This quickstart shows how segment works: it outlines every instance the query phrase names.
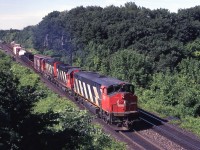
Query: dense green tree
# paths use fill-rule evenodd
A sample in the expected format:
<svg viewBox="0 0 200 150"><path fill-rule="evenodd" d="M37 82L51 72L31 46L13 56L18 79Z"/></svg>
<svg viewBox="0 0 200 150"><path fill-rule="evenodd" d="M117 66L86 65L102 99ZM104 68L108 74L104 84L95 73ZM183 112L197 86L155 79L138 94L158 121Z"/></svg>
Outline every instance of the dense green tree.
<svg viewBox="0 0 200 150"><path fill-rule="evenodd" d="M150 59L144 55L132 50L125 50L117 52L111 56L110 63L110 67L111 69L110 74L115 77L120 79L129 81L130 82L134 82L134 84L138 84L141 86L146 87L149 79L150 79L150 75L152 71L151 64L152 63Z"/></svg>
<svg viewBox="0 0 200 150"><path fill-rule="evenodd" d="M4 58L2 54L1 55L1 63L0 74L1 72L0 81L0 111L1 117L0 132L1 143L2 149L20 149L24 146L28 146L25 144L21 144L27 141L29 141L29 145L30 144L30 140L34 138L34 134L37 134L38 129L33 132L36 126L34 128L34 125L38 122L33 122L34 118L31 114L31 109L33 105L40 95L33 86L24 85L20 86L20 82L19 80L13 73L10 69L11 67L11 63L8 63L8 58Z"/></svg>
<svg viewBox="0 0 200 150"><path fill-rule="evenodd" d="M160 73L154 74L153 79L153 80L149 89L148 90L144 90L140 98L144 103L148 103L152 105L152 109L157 109L161 112L166 114L167 115L171 115L183 118L188 115L189 116L199 116L200 114L200 106L199 108L200 100L200 93L198 89L200 88L199 71L200 64L199 61L187 59L184 59L178 66L178 71L171 73L168 71L165 73ZM153 104L154 106L156 102L160 106L153 108Z"/></svg>
<svg viewBox="0 0 200 150"><path fill-rule="evenodd" d="M190 57L198 57L199 59L200 53L200 40L198 37L197 39L191 42L186 45L186 52L189 58Z"/></svg>

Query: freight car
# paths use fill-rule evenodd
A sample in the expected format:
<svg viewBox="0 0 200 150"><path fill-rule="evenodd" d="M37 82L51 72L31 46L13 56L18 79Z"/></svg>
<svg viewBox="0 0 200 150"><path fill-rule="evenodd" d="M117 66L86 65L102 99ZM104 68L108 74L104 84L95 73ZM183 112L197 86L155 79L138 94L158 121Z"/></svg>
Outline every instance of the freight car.
<svg viewBox="0 0 200 150"><path fill-rule="evenodd" d="M21 59L27 64L32 67L33 67L34 57L34 55L33 54L29 52L25 52L24 55L21 55Z"/></svg>
<svg viewBox="0 0 200 150"><path fill-rule="evenodd" d="M20 44L14 44L13 47L13 51L14 55L19 56L19 51L20 53L21 48Z"/></svg>
<svg viewBox="0 0 200 150"><path fill-rule="evenodd" d="M33 55L31 53L25 52L21 57L21 59L28 63L32 65L35 71L41 74L48 79L57 86L61 88L72 95L76 101L83 104L88 108L94 112L98 117L102 119L109 124L113 124L119 126L124 126L128 128L131 128L133 124L137 123L139 116L137 102L137 97L134 92L134 86L130 83L106 76L101 75L95 72L83 71L78 67L71 66L58 61L48 56L41 55L37 54Z"/></svg>

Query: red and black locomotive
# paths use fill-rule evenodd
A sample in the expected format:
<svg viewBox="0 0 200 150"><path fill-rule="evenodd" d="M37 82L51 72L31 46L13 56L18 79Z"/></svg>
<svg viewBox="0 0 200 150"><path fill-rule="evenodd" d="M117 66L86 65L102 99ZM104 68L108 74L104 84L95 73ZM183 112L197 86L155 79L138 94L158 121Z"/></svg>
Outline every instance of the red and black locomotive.
<svg viewBox="0 0 200 150"><path fill-rule="evenodd" d="M74 74L74 80L75 78L74 87L75 96L79 99L83 99L84 102L87 101L93 105L90 107L94 107L95 113L100 117L104 119L107 123L111 124L115 124L127 126L131 125L138 117L137 104L137 97L134 93L134 89L133 85L130 84L111 77L103 76L97 73L93 72L83 71L81 71Z"/></svg>

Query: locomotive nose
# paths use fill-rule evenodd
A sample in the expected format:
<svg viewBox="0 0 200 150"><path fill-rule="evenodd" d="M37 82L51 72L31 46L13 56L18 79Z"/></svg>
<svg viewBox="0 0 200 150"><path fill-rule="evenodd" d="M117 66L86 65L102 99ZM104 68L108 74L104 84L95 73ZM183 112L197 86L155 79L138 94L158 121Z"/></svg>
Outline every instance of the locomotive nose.
<svg viewBox="0 0 200 150"><path fill-rule="evenodd" d="M123 93L122 95L122 99L127 100L131 98L132 96L132 94L128 93Z"/></svg>
<svg viewBox="0 0 200 150"><path fill-rule="evenodd" d="M124 102L125 106L124 104L126 111L128 111L135 110L137 107L137 97L133 95L130 93L123 93L122 98Z"/></svg>

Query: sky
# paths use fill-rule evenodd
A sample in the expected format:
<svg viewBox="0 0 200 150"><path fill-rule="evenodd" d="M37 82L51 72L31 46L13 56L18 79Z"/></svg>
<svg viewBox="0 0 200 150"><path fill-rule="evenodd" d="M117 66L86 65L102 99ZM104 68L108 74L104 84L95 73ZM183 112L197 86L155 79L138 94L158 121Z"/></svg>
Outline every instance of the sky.
<svg viewBox="0 0 200 150"><path fill-rule="evenodd" d="M53 11L60 11L69 10L76 7L81 6L100 6L104 8L105 7L112 5L119 6L123 5L128 2L134 2L138 6L144 7L152 9L163 8L167 9L171 12L177 12L179 8L180 9L190 8L195 6L200 5L200 0L0 0L0 30L18 29L22 29L27 26L32 25L37 25L42 19L44 17L49 13Z"/></svg>

